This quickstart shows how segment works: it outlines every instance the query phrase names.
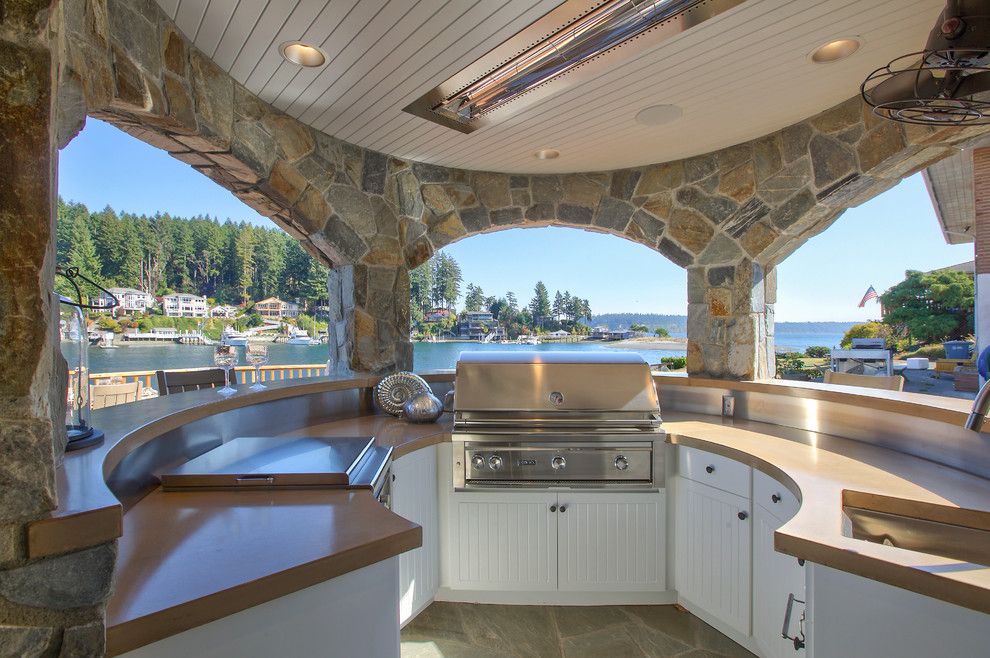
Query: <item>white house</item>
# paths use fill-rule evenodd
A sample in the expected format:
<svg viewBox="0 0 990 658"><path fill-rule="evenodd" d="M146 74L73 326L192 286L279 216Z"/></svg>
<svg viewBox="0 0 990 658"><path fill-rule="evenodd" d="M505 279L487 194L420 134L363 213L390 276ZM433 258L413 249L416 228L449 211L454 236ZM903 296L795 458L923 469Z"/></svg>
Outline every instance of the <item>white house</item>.
<svg viewBox="0 0 990 658"><path fill-rule="evenodd" d="M240 309L236 306L224 305L218 305L210 308L210 316L216 318L232 319L236 316Z"/></svg>
<svg viewBox="0 0 990 658"><path fill-rule="evenodd" d="M548 337L553 338L563 338L568 337L571 335L568 331L562 330L556 330L548 334Z"/></svg>
<svg viewBox="0 0 990 658"><path fill-rule="evenodd" d="M175 293L163 297L162 300L164 314L169 317L196 317L203 318L207 317L208 309L206 297L183 293Z"/></svg>
<svg viewBox="0 0 990 658"><path fill-rule="evenodd" d="M118 300L119 304L110 311L114 317L119 313L129 314L137 312L143 312L154 305L154 297L148 293L137 289L116 287L107 289ZM101 293L96 303L109 308L113 303L111 296L106 293Z"/></svg>

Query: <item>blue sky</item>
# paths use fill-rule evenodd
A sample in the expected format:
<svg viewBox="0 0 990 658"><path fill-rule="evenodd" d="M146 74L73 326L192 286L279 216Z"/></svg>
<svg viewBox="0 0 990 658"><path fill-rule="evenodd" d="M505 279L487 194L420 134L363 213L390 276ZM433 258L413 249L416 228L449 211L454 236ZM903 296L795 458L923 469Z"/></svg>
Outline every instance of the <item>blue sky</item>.
<svg viewBox="0 0 990 658"><path fill-rule="evenodd" d="M906 269L929 270L973 259L972 245L948 246L943 240L924 184L919 174L863 205L848 211L826 231L812 239L778 267L777 321L847 321L877 318L880 309L874 302L861 309L856 306L869 284L881 292L901 280ZM514 291L521 301L528 301L537 280L543 280L550 290L565 289L588 299L595 313L631 311L686 314L686 276L683 270L646 247L612 236L560 228L511 229L471 238L445 248L461 265L465 281L480 285L488 295ZM59 192L65 199L82 202L92 210L109 205L119 211L150 214L161 211L181 216L206 215L269 225L269 221L194 169L98 120L89 119L83 132L62 151L59 164Z"/></svg>

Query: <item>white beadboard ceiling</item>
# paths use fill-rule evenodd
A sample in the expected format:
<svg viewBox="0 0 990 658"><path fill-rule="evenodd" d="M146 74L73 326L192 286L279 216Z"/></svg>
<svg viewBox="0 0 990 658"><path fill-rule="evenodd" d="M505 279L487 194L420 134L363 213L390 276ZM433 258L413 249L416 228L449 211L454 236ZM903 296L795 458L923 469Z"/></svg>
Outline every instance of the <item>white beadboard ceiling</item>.
<svg viewBox="0 0 990 658"><path fill-rule="evenodd" d="M600 76L570 87L562 80L556 93L466 135L403 112L402 108L561 3L557 0L157 0L183 33L241 83L274 106L337 138L404 158L462 168L523 173L593 171L662 162L708 152L761 136L814 114L856 94L866 74L897 56L922 49L945 0L752 0L630 59L617 51L614 66ZM281 60L278 45L293 39L318 45L328 54L329 63L321 69L303 69ZM811 64L808 53L826 41L851 35L863 40L862 49L845 61L823 65ZM654 104L674 104L683 108L683 118L666 126L645 127L633 121L638 110ZM560 150L558 160L535 160L533 151L544 148Z"/></svg>

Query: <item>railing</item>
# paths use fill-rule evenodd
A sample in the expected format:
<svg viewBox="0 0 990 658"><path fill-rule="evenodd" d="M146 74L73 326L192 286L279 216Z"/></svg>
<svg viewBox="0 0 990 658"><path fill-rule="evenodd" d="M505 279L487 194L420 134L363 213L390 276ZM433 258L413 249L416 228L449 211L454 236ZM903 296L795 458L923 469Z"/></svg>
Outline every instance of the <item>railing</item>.
<svg viewBox="0 0 990 658"><path fill-rule="evenodd" d="M326 371L326 364L293 364L291 365L269 365L260 367L260 378L262 382L283 381L324 375ZM157 385L155 370L90 373L90 380L92 384L106 383L128 383L137 381L141 383L145 389L156 389ZM239 366L233 369L232 378L234 384L255 384L256 378L254 366ZM174 369L181 371L201 370L205 368L192 368L190 369Z"/></svg>

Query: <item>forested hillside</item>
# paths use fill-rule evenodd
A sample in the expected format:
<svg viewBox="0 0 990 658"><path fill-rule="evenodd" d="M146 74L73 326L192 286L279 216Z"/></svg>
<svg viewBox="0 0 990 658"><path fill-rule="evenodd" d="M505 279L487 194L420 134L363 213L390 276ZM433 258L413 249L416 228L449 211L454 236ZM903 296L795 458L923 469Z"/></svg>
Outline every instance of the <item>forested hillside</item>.
<svg viewBox="0 0 990 658"><path fill-rule="evenodd" d="M306 253L295 239L276 227L260 227L243 222L221 221L207 216L187 218L158 214L151 216L118 213L109 207L93 213L81 204L58 199L57 262L60 266L78 267L82 273L104 285L136 288L157 295L173 292L195 293L215 299L219 303L234 304L276 296L286 300L298 299L306 305L324 302L327 296L326 269Z"/></svg>

